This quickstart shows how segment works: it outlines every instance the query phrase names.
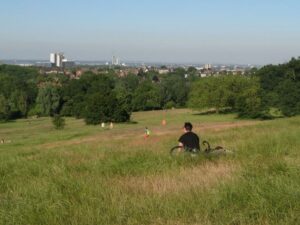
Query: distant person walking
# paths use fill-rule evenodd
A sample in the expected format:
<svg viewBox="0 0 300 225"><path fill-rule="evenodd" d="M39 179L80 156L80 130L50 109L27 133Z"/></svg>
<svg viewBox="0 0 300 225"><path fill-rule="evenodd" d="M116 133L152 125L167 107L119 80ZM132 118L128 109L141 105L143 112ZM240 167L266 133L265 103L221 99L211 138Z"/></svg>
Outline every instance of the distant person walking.
<svg viewBox="0 0 300 225"><path fill-rule="evenodd" d="M151 132L150 131L147 126L146 128L145 126L144 137L144 138L148 138L149 137Z"/></svg>
<svg viewBox="0 0 300 225"><path fill-rule="evenodd" d="M113 129L114 126L112 121L110 124L110 129Z"/></svg>

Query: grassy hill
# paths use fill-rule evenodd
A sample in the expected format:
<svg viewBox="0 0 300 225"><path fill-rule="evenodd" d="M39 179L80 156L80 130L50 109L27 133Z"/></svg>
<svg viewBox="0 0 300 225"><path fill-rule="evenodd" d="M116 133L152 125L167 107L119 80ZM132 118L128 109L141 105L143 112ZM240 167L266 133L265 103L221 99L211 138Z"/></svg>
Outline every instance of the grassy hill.
<svg viewBox="0 0 300 225"><path fill-rule="evenodd" d="M90 224L167 225L186 224L190 225L230 224L234 225L243 224L300 224L300 117L267 121L259 121L237 120L233 114L221 115L198 115L188 110L172 110L135 113L132 118L133 124L115 124L113 129L96 126L86 126L82 120L66 119L66 129L60 131L54 129L49 118L21 120L0 125L0 140L4 138L4 144L0 144L0 224L27 224ZM191 121L202 140L206 139L215 145L221 145L235 151L235 155L220 157L183 157L174 159L169 156L169 149L176 144L182 132L182 126L185 121ZM146 125L151 131L150 138L144 139L143 134ZM167 125L162 127L161 122L166 117Z"/></svg>

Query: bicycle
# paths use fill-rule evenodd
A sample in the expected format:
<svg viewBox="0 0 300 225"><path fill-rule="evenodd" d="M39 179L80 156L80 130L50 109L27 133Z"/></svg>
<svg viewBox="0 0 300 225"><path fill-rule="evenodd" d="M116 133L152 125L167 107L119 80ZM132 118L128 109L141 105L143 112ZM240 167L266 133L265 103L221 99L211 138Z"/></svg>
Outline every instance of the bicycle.
<svg viewBox="0 0 300 225"><path fill-rule="evenodd" d="M207 154L215 155L226 154L232 154L233 152L229 150L224 148L221 146L217 146L213 148L210 145L208 141L203 141L202 144L206 147L204 151Z"/></svg>
<svg viewBox="0 0 300 225"><path fill-rule="evenodd" d="M195 156L199 154L200 152L200 150L198 149L185 148L182 146L176 146L172 148L171 147L170 152L171 156L176 156L180 155L189 154L192 156Z"/></svg>
<svg viewBox="0 0 300 225"><path fill-rule="evenodd" d="M200 153L204 153L204 155L219 155L232 154L233 152L224 148L221 146L217 146L213 148L210 145L208 141L203 141L202 143L206 148L202 151L201 151L197 149L193 149L185 148L181 146L176 146L170 149L170 154L171 156L175 156L189 154L192 156L200 155L198 154Z"/></svg>

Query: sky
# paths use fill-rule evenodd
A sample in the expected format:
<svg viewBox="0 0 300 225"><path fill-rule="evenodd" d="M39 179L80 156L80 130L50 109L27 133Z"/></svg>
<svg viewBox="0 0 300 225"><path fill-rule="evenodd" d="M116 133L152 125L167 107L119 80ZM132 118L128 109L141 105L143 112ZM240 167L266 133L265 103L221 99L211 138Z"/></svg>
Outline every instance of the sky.
<svg viewBox="0 0 300 225"><path fill-rule="evenodd" d="M153 0L11 0L0 0L0 59L48 59L51 52L64 52L66 57L73 60L110 60L114 54L124 61L164 62L177 63L207 63L274 64L286 62L292 57L300 57L300 0Z"/></svg>

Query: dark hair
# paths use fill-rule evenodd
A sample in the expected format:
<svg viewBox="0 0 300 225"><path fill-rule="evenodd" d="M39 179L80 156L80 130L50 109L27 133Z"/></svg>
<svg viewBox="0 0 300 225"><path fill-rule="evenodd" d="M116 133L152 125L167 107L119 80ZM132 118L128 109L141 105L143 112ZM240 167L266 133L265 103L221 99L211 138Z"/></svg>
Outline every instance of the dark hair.
<svg viewBox="0 0 300 225"><path fill-rule="evenodd" d="M192 125L190 122L186 122L184 125L184 128L188 131L192 131L193 126Z"/></svg>

